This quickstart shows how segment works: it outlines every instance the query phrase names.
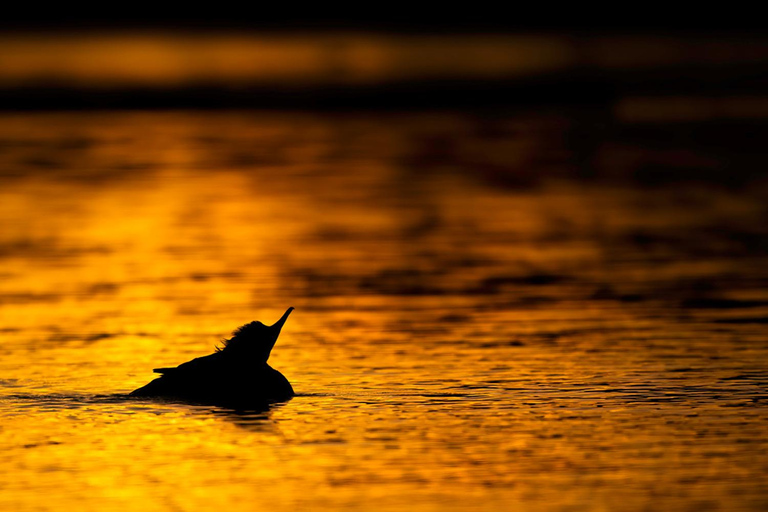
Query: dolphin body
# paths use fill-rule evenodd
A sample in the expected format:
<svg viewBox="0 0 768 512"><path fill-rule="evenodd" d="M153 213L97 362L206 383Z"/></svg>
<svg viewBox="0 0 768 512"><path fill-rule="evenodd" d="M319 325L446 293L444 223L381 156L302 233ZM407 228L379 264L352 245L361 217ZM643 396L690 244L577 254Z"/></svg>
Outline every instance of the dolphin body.
<svg viewBox="0 0 768 512"><path fill-rule="evenodd" d="M257 321L246 324L234 331L232 338L224 341L224 346L212 354L197 358L172 368L159 368L152 370L162 376L128 394L134 397L159 397L238 408L264 408L272 403L286 401L295 395L288 380L279 372L268 365L267 361L283 326L294 308L290 307L274 325L267 326Z"/></svg>

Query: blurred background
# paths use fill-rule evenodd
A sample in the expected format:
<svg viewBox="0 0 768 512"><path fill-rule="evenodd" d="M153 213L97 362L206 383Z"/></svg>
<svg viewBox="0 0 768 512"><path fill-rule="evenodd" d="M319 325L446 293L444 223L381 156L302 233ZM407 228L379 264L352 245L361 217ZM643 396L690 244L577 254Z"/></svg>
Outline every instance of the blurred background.
<svg viewBox="0 0 768 512"><path fill-rule="evenodd" d="M173 18L7 18L0 22L0 444L0 508L97 510L235 508L375 510L764 510L768 503L768 441L764 435L768 378L768 152L768 37L760 28L633 21L600 23L564 12L534 20L472 15L318 17L190 15ZM209 352L236 327L252 320L274 322L289 305L296 307L270 360L299 392L295 399L265 411L236 411L185 404L128 401L123 394L149 381L153 367L172 366Z"/></svg>
<svg viewBox="0 0 768 512"><path fill-rule="evenodd" d="M757 28L697 28L683 24L578 23L587 17L560 15L548 23L496 21L490 16L399 19L338 18L190 16L186 18L6 19L0 26L0 108L7 112L135 110L264 110L328 112L458 110L490 121L518 111L545 119L554 140L570 152L567 158L589 177L614 179L742 181L754 177L761 154L759 144L768 107L765 94L766 36ZM750 160L746 165L734 165L733 158ZM572 168L558 173L572 177Z"/></svg>

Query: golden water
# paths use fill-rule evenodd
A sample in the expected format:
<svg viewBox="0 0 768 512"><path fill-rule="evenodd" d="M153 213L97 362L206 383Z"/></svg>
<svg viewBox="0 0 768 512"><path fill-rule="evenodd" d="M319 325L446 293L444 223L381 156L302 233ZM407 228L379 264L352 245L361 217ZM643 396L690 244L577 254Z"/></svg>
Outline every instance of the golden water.
<svg viewBox="0 0 768 512"><path fill-rule="evenodd" d="M239 113L4 114L0 120L0 501L1 510L386 510L763 510L768 507L768 331L768 278L764 189L737 192L690 185L651 190L540 178L577 172L557 119L481 119L459 114L377 116ZM123 394L151 380L153 367L174 365L208 352L237 326L256 319L272 324L289 305L296 307L269 361L290 379L299 396L262 413L245 413L208 407L127 399Z"/></svg>

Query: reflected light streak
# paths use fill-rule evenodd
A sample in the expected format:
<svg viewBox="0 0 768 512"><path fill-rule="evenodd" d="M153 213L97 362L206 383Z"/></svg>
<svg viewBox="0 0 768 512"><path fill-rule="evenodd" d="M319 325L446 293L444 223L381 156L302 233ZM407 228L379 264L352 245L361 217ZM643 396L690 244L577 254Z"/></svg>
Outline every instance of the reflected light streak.
<svg viewBox="0 0 768 512"><path fill-rule="evenodd" d="M327 84L365 84L403 80L446 78L490 79L524 75L562 68L570 62L570 49L565 42L554 38L527 36L480 36L453 38L434 36L392 37L366 34L263 36L215 34L193 36L137 34L87 36L59 35L0 36L0 86L48 84L108 87L119 86L143 86L166 87L210 84L286 84L298 87Z"/></svg>

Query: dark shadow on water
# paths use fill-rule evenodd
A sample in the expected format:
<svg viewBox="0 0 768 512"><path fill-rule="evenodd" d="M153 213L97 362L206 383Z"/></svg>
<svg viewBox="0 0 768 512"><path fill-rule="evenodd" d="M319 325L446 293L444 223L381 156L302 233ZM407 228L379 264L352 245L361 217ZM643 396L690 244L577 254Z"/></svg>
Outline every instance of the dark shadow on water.
<svg viewBox="0 0 768 512"><path fill-rule="evenodd" d="M234 405L230 406L199 403L175 399L151 399L126 395L112 395L124 400L146 404L165 404L171 406L176 410L184 408L190 416L205 416L212 415L230 422L243 429L253 431L263 431L271 426L271 412L274 407L278 407L281 405L268 403L252 404L246 407Z"/></svg>
<svg viewBox="0 0 768 512"><path fill-rule="evenodd" d="M38 394L21 393L0 396L0 403L21 411L30 409L42 412L50 412L66 410L89 409L100 406L104 407L104 412L114 412L114 407L123 407L125 412L134 415L143 413L156 415L182 411L191 416L206 416L211 415L222 418L244 429L256 431L262 431L270 425L271 410L279 405L265 403L261 404L252 404L247 407L231 407L186 401L175 399L134 397L124 393L91 395L71 394Z"/></svg>

